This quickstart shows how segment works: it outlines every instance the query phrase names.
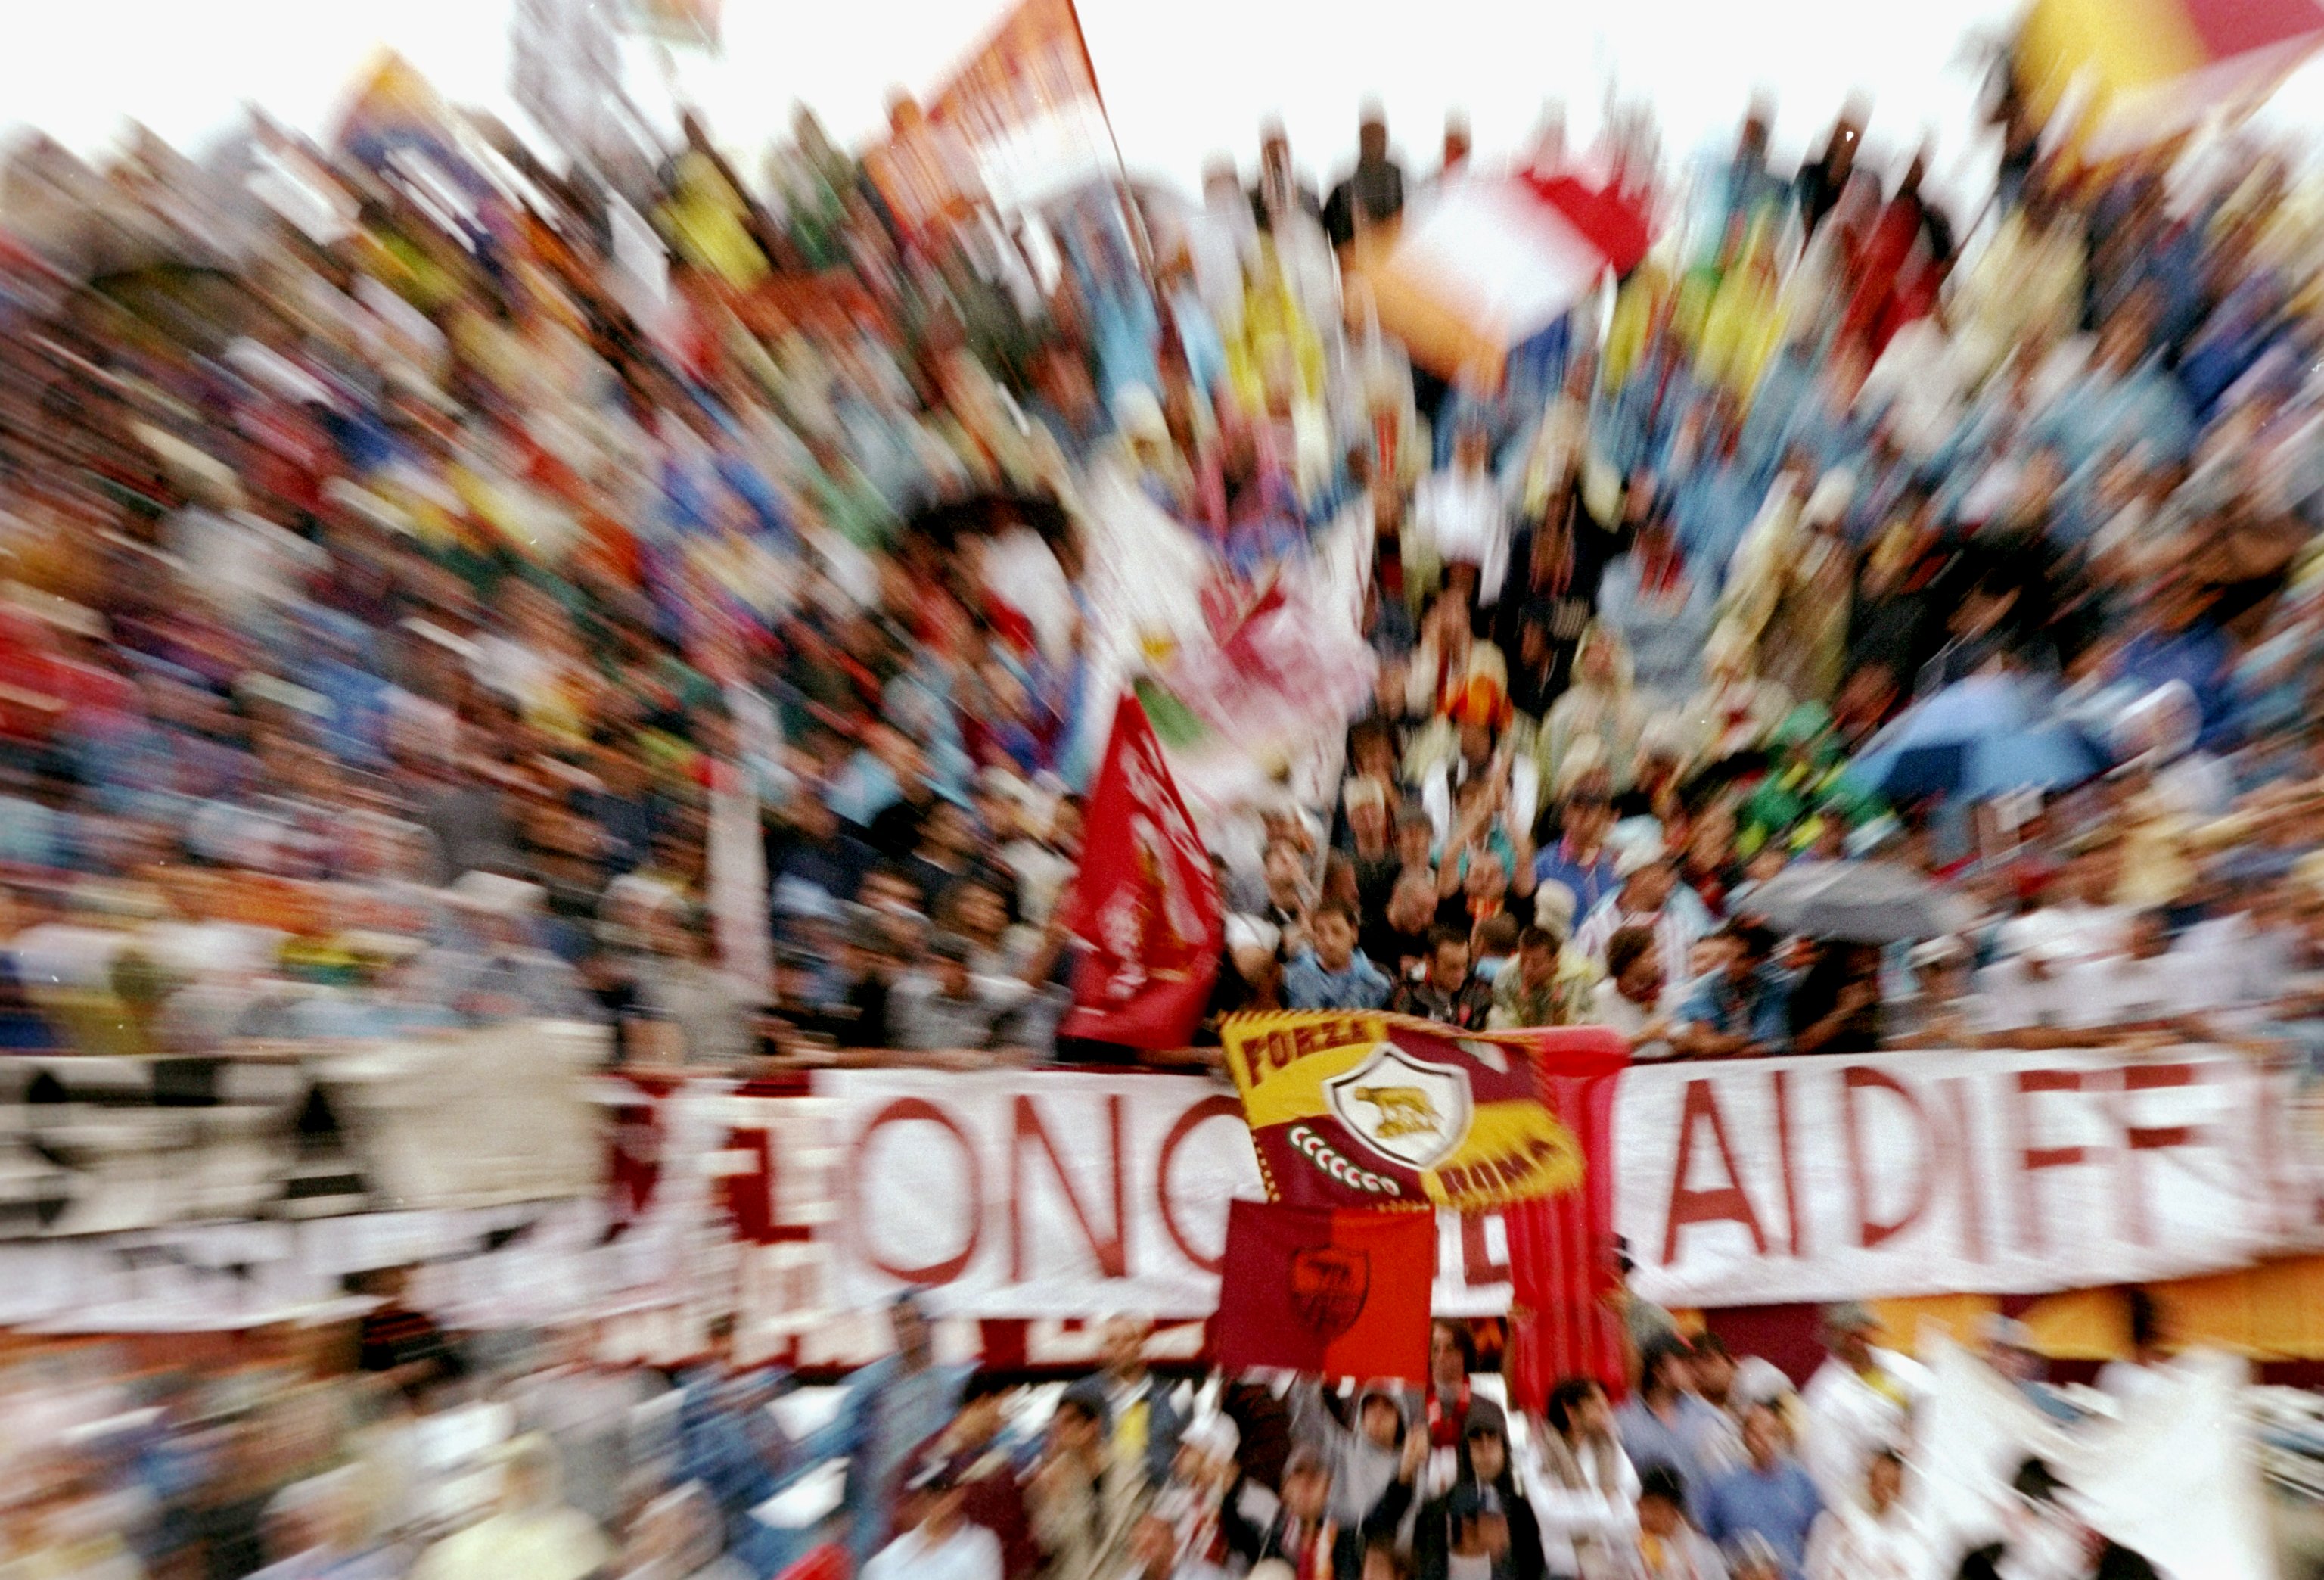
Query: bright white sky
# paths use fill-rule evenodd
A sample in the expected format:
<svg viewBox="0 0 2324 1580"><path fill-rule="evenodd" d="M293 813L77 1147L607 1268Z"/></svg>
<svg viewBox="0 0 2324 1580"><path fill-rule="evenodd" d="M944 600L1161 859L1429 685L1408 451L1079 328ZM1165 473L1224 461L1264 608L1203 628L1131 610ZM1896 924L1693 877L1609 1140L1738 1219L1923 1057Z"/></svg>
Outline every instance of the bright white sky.
<svg viewBox="0 0 2324 1580"><path fill-rule="evenodd" d="M1577 141L1591 133L1609 78L1655 104L1669 150L1726 140L1755 88L1774 97L1779 155L1803 152L1852 89L1872 99L1871 149L1893 156L1933 131L1941 178L1976 162L1968 116L1977 81L1962 46L1968 32L2006 23L2014 0L1935 0L1885 6L1860 0L1081 0L1085 33L1120 146L1130 168L1194 187L1205 155L1230 150L1249 168L1261 116L1279 113L1303 164L1322 181L1351 157L1357 101L1378 95L1410 170L1431 168L1446 107L1467 109L1482 157L1510 149L1526 137L1548 97L1563 98ZM375 43L401 50L451 98L514 117L507 97L509 0L25 0L9 7L0 62L0 114L40 125L76 149L102 149L133 115L181 147L197 147L252 99L308 131L324 130L346 86ZM747 171L798 98L813 103L836 137L859 142L878 128L890 85L925 89L976 42L1004 6L1001 0L727 0L724 59L678 58L680 82Z"/></svg>

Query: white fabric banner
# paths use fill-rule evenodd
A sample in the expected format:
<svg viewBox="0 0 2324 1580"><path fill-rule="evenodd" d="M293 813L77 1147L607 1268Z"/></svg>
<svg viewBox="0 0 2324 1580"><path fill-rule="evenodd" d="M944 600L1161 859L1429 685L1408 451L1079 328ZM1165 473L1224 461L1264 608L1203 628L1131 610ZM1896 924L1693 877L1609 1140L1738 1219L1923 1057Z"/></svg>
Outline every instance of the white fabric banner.
<svg viewBox="0 0 2324 1580"><path fill-rule="evenodd" d="M946 1315L987 1317L1084 1317L1133 1311L1163 1317L1205 1317L1215 1307L1228 1201L1264 1195L1239 1103L1230 1087L1209 1078L1156 1075L896 1070L819 1074L816 1092L835 1108L835 1211L827 1234L839 1307L874 1308L908 1286L934 1287L936 1307ZM1507 1237L1498 1219L1442 1215L1434 1308L1442 1315L1485 1316L1508 1310Z"/></svg>
<svg viewBox="0 0 2324 1580"><path fill-rule="evenodd" d="M1643 1067L1627 1074L1617 1107L1618 1224L1635 1264L1632 1289L1666 1306L1717 1307L1960 1292L2034 1293L2200 1274L2319 1244L2319 1174L2302 1139L2293 1071L2227 1050L2188 1047L2161 1051L1927 1052Z"/></svg>
<svg viewBox="0 0 2324 1580"><path fill-rule="evenodd" d="M1951 1580L1963 1553L2009 1538L2014 1504L2008 1483L2026 1457L2042 1458L2068 1489L2061 1501L2076 1519L2145 1557L2174 1580L2263 1580L2275 1573L2266 1495L2245 1411L2246 1363L2218 1352L2190 1352L2154 1373L2145 1390L2121 1405L2118 1418L2093 1418L2069 1428L2043 1414L2012 1383L1938 1334L1922 1335L1932 1387L1916 1417L1913 1501L1931 1551L1926 1580Z"/></svg>

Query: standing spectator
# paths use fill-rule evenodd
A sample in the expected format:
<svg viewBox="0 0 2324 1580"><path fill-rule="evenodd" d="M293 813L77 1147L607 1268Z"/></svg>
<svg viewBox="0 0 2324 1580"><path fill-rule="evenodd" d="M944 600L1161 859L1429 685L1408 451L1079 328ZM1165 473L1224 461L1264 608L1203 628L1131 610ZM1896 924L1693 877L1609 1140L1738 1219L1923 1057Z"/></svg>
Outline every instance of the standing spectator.
<svg viewBox="0 0 2324 1580"><path fill-rule="evenodd" d="M1358 161L1353 173L1335 185L1324 199L1321 217L1327 236L1334 248L1346 248L1359 236L1399 217L1404 204L1403 171L1388 155L1388 141L1384 112L1376 105L1367 106L1360 121Z"/></svg>
<svg viewBox="0 0 2324 1580"><path fill-rule="evenodd" d="M961 1493L963 1516L991 1532L999 1539L1003 1580L1029 1580L1040 1566L1041 1554L1032 1537L1028 1512L1010 1446L1002 1438L1006 1407L1012 1386L996 1375L981 1372L966 1384L958 1414L926 1451L947 1466Z"/></svg>
<svg viewBox="0 0 2324 1580"><path fill-rule="evenodd" d="M1674 1019L1664 1009L1667 994L1655 932L1646 928L1631 927L1616 930L1607 944L1605 977L1593 985L1590 1021L1614 1029L1630 1039L1633 1059L1667 1058L1674 1055L1670 1039Z"/></svg>
<svg viewBox="0 0 2324 1580"><path fill-rule="evenodd" d="M1860 1497L1835 1506L1820 1518L1804 1561L1804 1580L1914 1580L1929 1573L1930 1543L1902 1498L1904 1471L1902 1458L1893 1448L1876 1451L1867 1466ZM2024 1570L2028 1575L2068 1571ZM2073 1555L2079 1566L2082 1554Z"/></svg>
<svg viewBox="0 0 2324 1580"><path fill-rule="evenodd" d="M1561 805L1557 839L1539 851L1534 860L1537 885L1562 884L1573 895L1578 914L1587 918L1621 881L1606 838L1614 823L1610 799L1599 786L1586 781L1570 791Z"/></svg>
<svg viewBox="0 0 2324 1580"><path fill-rule="evenodd" d="M1483 1030L1493 1003L1492 987L1470 970L1470 944L1463 933L1441 926L1430 936L1427 968L1423 977L1401 985L1390 1006L1396 1012L1417 1016L1463 1030Z"/></svg>
<svg viewBox="0 0 2324 1580"><path fill-rule="evenodd" d="M1913 1361L1872 1344L1882 1330L1868 1307L1849 1301L1827 1308L1823 1325L1828 1358L1802 1393L1805 1466L1828 1507L1838 1508L1865 1496L1867 1469L1878 1454L1896 1448L1907 1439L1913 1410L1924 1390L1922 1369Z"/></svg>
<svg viewBox="0 0 2324 1580"><path fill-rule="evenodd" d="M1380 969L1397 982L1406 980L1425 966L1439 903L1436 881L1432 872L1406 869L1400 876L1384 910L1376 915L1367 911L1363 935L1365 953Z"/></svg>
<svg viewBox="0 0 2324 1580"><path fill-rule="evenodd" d="M1036 1537L1048 1557L1044 1580L1104 1580L1118 1570L1143 1498L1141 1472L1113 1458L1109 1448L1111 1423L1102 1400L1083 1392L1061 1398L1051 1418L1044 1456L1030 1483L1028 1494Z"/></svg>
<svg viewBox="0 0 2324 1580"><path fill-rule="evenodd" d="M1158 1490L1168 1478L1186 1421L1171 1386L1148 1370L1145 1351L1151 1334L1150 1324L1126 1316L1108 1318L1100 1334L1102 1371L1074 1384L1068 1393L1102 1402L1111 1425L1111 1455L1126 1471L1142 1474L1147 1491Z"/></svg>
<svg viewBox="0 0 2324 1580"><path fill-rule="evenodd" d="M993 1046L1004 1018L1032 997L1033 988L1021 979L973 974L970 964L971 946L955 934L936 934L927 941L921 967L898 981L889 998L890 1022L900 1047L918 1050L984 1050Z"/></svg>
<svg viewBox="0 0 2324 1580"><path fill-rule="evenodd" d="M1803 1468L1784 1450L1784 1427L1770 1407L1757 1404L1745 1410L1740 1433L1748 1464L1713 1483L1705 1500L1702 1529L1724 1547L1748 1534L1761 1537L1775 1549L1782 1563L1782 1580L1802 1580L1810 1536L1823 1503Z"/></svg>
<svg viewBox="0 0 2324 1580"><path fill-rule="evenodd" d="M1493 985L1492 1005L1487 1022L1495 1030L1582 1023L1589 1019L1594 971L1579 955L1568 955L1562 932L1536 925L1519 932L1515 964L1504 967Z"/></svg>
<svg viewBox="0 0 2324 1580"><path fill-rule="evenodd" d="M1490 609L1498 603L1508 572L1512 537L1508 508L1489 467L1489 439L1480 420L1464 417L1455 433L1451 466L1428 476L1416 491L1413 508L1413 537L1406 553L1426 552L1443 567L1446 587L1469 593L1463 601L1471 609Z"/></svg>
<svg viewBox="0 0 2324 1580"><path fill-rule="evenodd" d="M1432 1323L1430 1339L1430 1382L1423 1396L1423 1418L1433 1449L1456 1449L1474 1394L1471 1378L1475 1363L1475 1342L1466 1324L1441 1317Z"/></svg>
<svg viewBox="0 0 2324 1580"><path fill-rule="evenodd" d="M1631 845L1618 860L1616 868L1622 887L1608 897L1582 922L1574 939L1578 949L1602 967L1612 934L1624 928L1637 926L1653 933L1665 973L1674 980L1684 978L1696 942L1705 930L1699 901L1678 889L1675 864L1657 840Z"/></svg>
<svg viewBox="0 0 2324 1580"><path fill-rule="evenodd" d="M1342 901L1326 901L1316 910L1311 942L1291 958L1283 972L1283 1001L1294 1010L1377 1010L1388 1004L1395 989L1389 981L1356 946L1357 922L1353 910Z"/></svg>
<svg viewBox="0 0 2324 1580"><path fill-rule="evenodd" d="M1245 1511L1242 1485L1229 1494L1221 1510L1221 1533L1229 1550L1255 1570L1270 1558L1283 1564L1297 1580L1363 1580L1366 1547L1365 1533L1330 1518L1332 1472L1322 1454L1311 1445L1296 1445L1286 1459L1273 1514L1258 1518Z"/></svg>
<svg viewBox="0 0 2324 1580"><path fill-rule="evenodd" d="M1295 1436L1319 1450L1332 1472L1331 1517L1345 1527L1360 1527L1394 1480L1408 1447L1416 1445L1425 1455L1427 1435L1407 1423L1402 1394L1396 1385L1370 1384L1360 1390L1353 1402L1353 1424L1342 1424L1325 1400L1320 1381L1305 1381L1296 1385L1290 1399Z"/></svg>
<svg viewBox="0 0 2324 1580"><path fill-rule="evenodd" d="M1566 1379L1553 1390L1545 1409L1546 1431L1536 1434L1540 1471L1529 1492L1551 1570L1560 1576L1596 1577L1618 1573L1618 1555L1635 1548L1639 1477L1616 1436L1612 1411L1600 1384L1588 1379Z"/></svg>
<svg viewBox="0 0 2324 1580"><path fill-rule="evenodd" d="M1787 995L1786 1012L1792 1050L1800 1053L1863 1054L1882 1047L1883 1006L1880 991L1881 953L1877 946L1855 942L1825 942Z"/></svg>
<svg viewBox="0 0 2324 1580"><path fill-rule="evenodd" d="M1460 1470L1450 1488L1420 1508L1411 1538L1414 1580L1450 1580L1452 1575L1487 1577L1490 1580L1541 1580L1546 1572L1543 1536L1529 1501L1519 1490L1508 1449L1506 1418L1497 1406L1481 1400L1472 1406L1463 1426ZM1414 1491L1413 1480L1402 1476L1391 1483L1368 1523L1377 1532L1401 1520Z"/></svg>
<svg viewBox="0 0 2324 1580"><path fill-rule="evenodd" d="M908 1292L891 1304L890 1314L896 1352L855 1374L844 1406L848 1470L844 1507L848 1511L850 1548L862 1562L887 1542L899 1478L913 1448L929 1440L953 1418L971 1369L936 1365L929 1330L918 1297Z"/></svg>
<svg viewBox="0 0 2324 1580"><path fill-rule="evenodd" d="M1762 925L1739 921L1729 924L1715 940L1723 952L1722 964L1700 978L1677 1013L1672 1037L1674 1046L1683 1057L1722 1058L1781 1051L1790 1039L1787 1011L1790 985L1785 972L1773 961L1774 936Z"/></svg>

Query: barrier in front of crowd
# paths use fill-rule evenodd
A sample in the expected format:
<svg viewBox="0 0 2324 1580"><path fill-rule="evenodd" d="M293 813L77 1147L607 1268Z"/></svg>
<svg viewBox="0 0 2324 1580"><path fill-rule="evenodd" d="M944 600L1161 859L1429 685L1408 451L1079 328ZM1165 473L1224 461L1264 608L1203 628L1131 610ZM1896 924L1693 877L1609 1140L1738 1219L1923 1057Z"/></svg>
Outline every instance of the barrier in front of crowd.
<svg viewBox="0 0 2324 1580"><path fill-rule="evenodd" d="M745 1352L836 1367L881 1352L887 1300L905 1288L929 1290L936 1309L1010 1334L1022 1363L1083 1350L1082 1325L1120 1310L1194 1323L1214 1307L1226 1201L1260 1187L1232 1091L1208 1076L1132 1071L856 1068L772 1086L679 1074L590 1075L601 1047L584 1028L514 1025L447 1039L219 1062L201 1071L144 1061L21 1059L0 1066L0 1184L14 1202L0 1258L0 1323L237 1325L331 1298L364 1268L420 1263L415 1294L459 1323L601 1319L615 1353L685 1354L730 1313ZM1678 1308L1977 1292L2018 1296L2224 1271L2319 1247L2319 1180L2297 1069L2220 1049L1922 1053L1636 1067L1616 1103L1618 1216L1637 1294ZM1508 1234L1497 1215L1442 1219L1436 1309L1487 1317L1508 1307Z"/></svg>

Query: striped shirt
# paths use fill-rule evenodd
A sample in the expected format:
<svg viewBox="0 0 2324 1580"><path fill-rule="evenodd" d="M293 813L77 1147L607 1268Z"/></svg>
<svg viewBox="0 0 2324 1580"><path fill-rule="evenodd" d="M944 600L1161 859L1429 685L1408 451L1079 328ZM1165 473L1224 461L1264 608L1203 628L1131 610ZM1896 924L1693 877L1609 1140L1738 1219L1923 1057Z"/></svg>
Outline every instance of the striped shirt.
<svg viewBox="0 0 2324 1580"><path fill-rule="evenodd" d="M1624 909L1619 891L1606 897L1586 918L1574 934L1573 947L1603 970L1608 945L1614 933L1627 927L1645 927L1653 929L1666 981L1688 981L1692 947L1707 929L1676 893L1656 912L1632 912Z"/></svg>

